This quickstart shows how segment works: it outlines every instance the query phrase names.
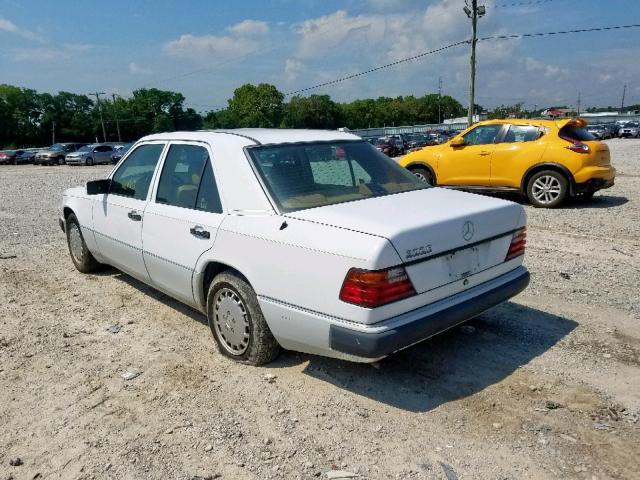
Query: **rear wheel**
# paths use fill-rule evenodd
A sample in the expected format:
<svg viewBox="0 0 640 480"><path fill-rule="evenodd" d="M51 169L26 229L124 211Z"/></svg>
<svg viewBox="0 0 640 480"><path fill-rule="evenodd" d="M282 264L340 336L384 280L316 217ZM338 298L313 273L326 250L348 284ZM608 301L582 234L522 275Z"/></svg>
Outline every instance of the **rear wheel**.
<svg viewBox="0 0 640 480"><path fill-rule="evenodd" d="M431 173L428 169L418 167L416 168L411 169L411 172L422 181L428 184L433 186L434 185L434 181L433 177Z"/></svg>
<svg viewBox="0 0 640 480"><path fill-rule="evenodd" d="M93 164L93 159L90 157L86 159L85 164L87 166L92 166Z"/></svg>
<svg viewBox="0 0 640 480"><path fill-rule="evenodd" d="M207 313L209 325L219 350L222 354L242 363L258 366L272 361L279 355L280 347L270 331L259 306L255 293L249 284L235 272L227 271L218 275L213 279L207 295Z"/></svg>
<svg viewBox="0 0 640 480"><path fill-rule="evenodd" d="M527 186L527 196L530 202L536 207L549 208L553 208L559 206L566 198L568 194L568 180L563 174L555 171L542 171L534 174L529 180Z"/></svg>
<svg viewBox="0 0 640 480"><path fill-rule="evenodd" d="M72 213L67 218L65 224L65 228L70 256L77 270L83 273L90 273L99 270L101 266L95 259L87 247L83 237L79 223L76 216Z"/></svg>

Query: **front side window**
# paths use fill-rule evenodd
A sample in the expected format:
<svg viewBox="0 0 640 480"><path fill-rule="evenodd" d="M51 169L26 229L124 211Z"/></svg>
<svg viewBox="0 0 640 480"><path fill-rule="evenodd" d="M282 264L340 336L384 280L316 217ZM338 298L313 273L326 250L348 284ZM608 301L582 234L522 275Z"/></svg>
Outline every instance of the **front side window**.
<svg viewBox="0 0 640 480"><path fill-rule="evenodd" d="M150 183L157 164L165 144L148 144L142 145L135 149L113 175L109 193L111 194L134 198L142 200L146 199Z"/></svg>
<svg viewBox="0 0 640 480"><path fill-rule="evenodd" d="M540 135L540 131L537 127L529 125L510 125L508 130L503 141L505 143L513 143L534 141L538 139Z"/></svg>
<svg viewBox="0 0 640 480"><path fill-rule="evenodd" d="M477 145L493 144L495 141L503 126L497 123L496 125L483 125L475 128L463 136L465 144L470 146Z"/></svg>
<svg viewBox="0 0 640 480"><path fill-rule="evenodd" d="M207 149L201 146L191 145L173 144L170 148L165 161L160 179L156 196L156 202L184 208L197 209L213 212L221 213L220 202Z"/></svg>
<svg viewBox="0 0 640 480"><path fill-rule="evenodd" d="M264 183L281 210L292 211L416 190L430 187L408 171L364 141L333 141L287 145L251 147L248 151Z"/></svg>

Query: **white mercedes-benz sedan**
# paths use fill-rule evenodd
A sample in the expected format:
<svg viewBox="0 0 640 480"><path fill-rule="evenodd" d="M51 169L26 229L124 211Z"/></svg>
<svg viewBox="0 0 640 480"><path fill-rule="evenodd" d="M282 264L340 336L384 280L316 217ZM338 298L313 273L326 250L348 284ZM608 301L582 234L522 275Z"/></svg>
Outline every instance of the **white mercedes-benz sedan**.
<svg viewBox="0 0 640 480"><path fill-rule="evenodd" d="M239 129L226 131L177 132L147 136L133 145L107 178L64 191L60 224L66 234L71 259L80 272L92 272L106 263L206 314L220 353L255 366L274 360L281 348L363 362L372 362L417 343L469 319L521 292L529 283L529 273L522 264L526 239L525 214L521 205L498 199L429 186L355 135L333 131Z"/></svg>

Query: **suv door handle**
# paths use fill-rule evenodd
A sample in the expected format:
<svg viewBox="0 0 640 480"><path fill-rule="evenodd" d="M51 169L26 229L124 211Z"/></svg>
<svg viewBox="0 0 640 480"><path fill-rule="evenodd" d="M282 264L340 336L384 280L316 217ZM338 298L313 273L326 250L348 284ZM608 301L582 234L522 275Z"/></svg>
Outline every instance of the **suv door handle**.
<svg viewBox="0 0 640 480"><path fill-rule="evenodd" d="M197 237L206 239L210 239L210 233L211 232L204 230L202 226L197 225L191 228L190 231L191 234Z"/></svg>
<svg viewBox="0 0 640 480"><path fill-rule="evenodd" d="M142 219L142 215L138 212L135 210L131 210L133 211L128 212L128 218L134 221L141 221Z"/></svg>
<svg viewBox="0 0 640 480"><path fill-rule="evenodd" d="M490 155L491 152L487 151L482 151L479 153L481 156L485 156Z"/></svg>

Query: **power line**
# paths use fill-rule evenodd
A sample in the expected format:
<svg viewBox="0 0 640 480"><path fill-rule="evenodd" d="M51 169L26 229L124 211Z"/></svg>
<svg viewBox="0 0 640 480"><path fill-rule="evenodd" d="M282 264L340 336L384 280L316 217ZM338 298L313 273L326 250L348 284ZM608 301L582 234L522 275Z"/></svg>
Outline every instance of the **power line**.
<svg viewBox="0 0 640 480"><path fill-rule="evenodd" d="M435 49L380 66L364 71L342 77L301 89L285 93L285 96L290 96L343 82L349 80L363 76L385 69L430 55L451 49L466 44L470 44L470 40L463 40ZM640 24L625 25L598 27L560 31L499 35L482 37L477 39L477 41L499 40L508 40L522 38L529 38L595 32L639 28Z"/></svg>
<svg viewBox="0 0 640 480"><path fill-rule="evenodd" d="M339 78L331 81L325 82L309 87L286 93L285 96L289 96L330 85L338 83L365 75L397 65L440 52L459 46L470 43L468 40L464 40L442 47L390 63L367 70Z"/></svg>
<svg viewBox="0 0 640 480"><path fill-rule="evenodd" d="M508 3L498 4L488 7L491 8L503 8L520 7L538 5L547 4L552 2L555 0L532 0L528 1L514 2Z"/></svg>

